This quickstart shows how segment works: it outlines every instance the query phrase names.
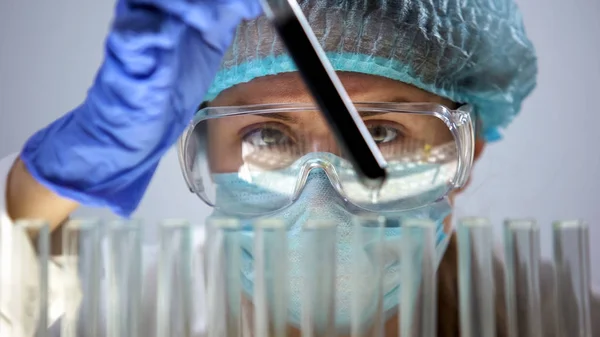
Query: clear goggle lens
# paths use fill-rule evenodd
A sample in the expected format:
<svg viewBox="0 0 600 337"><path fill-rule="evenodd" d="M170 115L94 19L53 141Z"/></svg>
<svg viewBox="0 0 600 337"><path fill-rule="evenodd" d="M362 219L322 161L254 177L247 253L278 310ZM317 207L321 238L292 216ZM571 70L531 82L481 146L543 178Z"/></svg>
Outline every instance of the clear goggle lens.
<svg viewBox="0 0 600 337"><path fill-rule="evenodd" d="M372 211L410 209L430 203L444 196L453 188L461 184L471 164L473 130L468 110L452 111L435 104L407 104L413 111L399 109L403 104L357 104L360 114L387 162L388 179L381 189L374 191L361 184L356 173L320 112L313 108L298 106L241 110L241 108L209 108L199 111L194 123L180 142L180 153L185 176L191 189L210 205L217 206L233 198L240 207L235 212L246 214L264 214L284 208L295 200L302 190L310 172L314 169L323 170L339 194L356 206Z"/></svg>

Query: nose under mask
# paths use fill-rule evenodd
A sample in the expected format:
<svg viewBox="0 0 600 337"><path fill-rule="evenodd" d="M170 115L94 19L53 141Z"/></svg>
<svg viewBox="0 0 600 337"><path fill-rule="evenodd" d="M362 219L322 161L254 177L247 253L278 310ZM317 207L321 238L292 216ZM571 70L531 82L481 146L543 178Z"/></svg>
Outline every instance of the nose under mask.
<svg viewBox="0 0 600 337"><path fill-rule="evenodd" d="M357 252L355 241L355 223L358 216L368 214L347 203L334 189L326 174L322 171L312 170L298 199L291 205L274 214L265 217L281 219L286 224L288 238L289 292L288 317L291 324L300 327L302 313L303 283L312 281L303 272L303 254L311 243L302 239L302 229L309 220L319 220L330 221L336 224L336 271L335 286L336 291L335 314L336 329L341 333L347 332L351 326L352 312L352 302L365 303L362 316L366 320L375 312L374 303L378 292L372 253L381 254L383 273L383 311L389 314L395 312L400 300L400 256L402 228L397 225L404 218L430 219L436 222L436 251L438 258L438 265L446 249L448 237L443 228L443 220L450 212L451 208L448 201L444 199L432 205L409 211L383 214L390 225L383 230L383 240L364 247ZM242 247L242 284L245 294L252 298L255 279L254 270L254 235L250 225L264 217L241 218L242 223L247 230L242 231L240 243ZM228 192L222 199L217 188L217 204L219 208L210 217L229 216L221 210L238 209L241 205L271 203L269 194L257 187L254 194L249 186L236 196ZM230 174L217 174L213 178L217 184L247 184L235 173ZM369 312L371 307L368 303L373 303L373 312ZM280 198L276 194L272 198Z"/></svg>

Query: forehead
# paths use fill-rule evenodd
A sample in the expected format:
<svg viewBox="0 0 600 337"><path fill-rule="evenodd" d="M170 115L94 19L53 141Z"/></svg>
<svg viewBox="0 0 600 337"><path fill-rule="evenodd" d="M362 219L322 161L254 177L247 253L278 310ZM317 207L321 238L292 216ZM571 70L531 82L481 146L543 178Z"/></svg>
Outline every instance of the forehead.
<svg viewBox="0 0 600 337"><path fill-rule="evenodd" d="M235 106L277 103L310 103L312 99L298 73L292 72L258 78L246 83L239 84L224 91L211 102L210 106ZM353 101L358 102L426 102L439 103L451 108L455 108L455 104L449 100L417 88L411 85L378 76L345 72L337 72L344 87Z"/></svg>

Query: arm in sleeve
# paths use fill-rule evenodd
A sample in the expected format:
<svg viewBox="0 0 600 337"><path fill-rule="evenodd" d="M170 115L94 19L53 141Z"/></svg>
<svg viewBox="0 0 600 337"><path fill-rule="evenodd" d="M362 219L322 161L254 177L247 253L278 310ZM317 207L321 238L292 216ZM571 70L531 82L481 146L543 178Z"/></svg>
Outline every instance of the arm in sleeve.
<svg viewBox="0 0 600 337"><path fill-rule="evenodd" d="M39 314L40 295L39 286L39 263L33 245L24 232L17 230L7 213L6 200L6 184L11 167L17 158L16 154L0 160L0 297L0 335L4 337L29 337L34 335ZM53 324L65 312L64 301L63 273L60 267L52 261L48 267L49 286L48 303L48 324Z"/></svg>

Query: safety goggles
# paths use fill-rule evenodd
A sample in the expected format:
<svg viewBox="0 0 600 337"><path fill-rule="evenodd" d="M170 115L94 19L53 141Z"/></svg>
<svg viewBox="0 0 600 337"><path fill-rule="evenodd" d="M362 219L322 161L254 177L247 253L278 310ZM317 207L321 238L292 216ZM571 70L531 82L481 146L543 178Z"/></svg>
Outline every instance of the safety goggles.
<svg viewBox="0 0 600 337"><path fill-rule="evenodd" d="M199 110L178 144L180 162L184 177L191 191L209 205L234 214L261 215L281 210L294 202L300 195L312 171L321 170L344 200L364 210L381 212L406 210L426 205L446 196L451 190L462 187L466 183L472 165L474 152L474 129L470 106L465 105L455 110L434 103L354 103L357 109L387 162L388 179L380 190L374 191L360 184L356 173L317 108L310 104L279 104L232 107L209 107ZM232 198L236 200L236 207L230 207L231 203Z"/></svg>

